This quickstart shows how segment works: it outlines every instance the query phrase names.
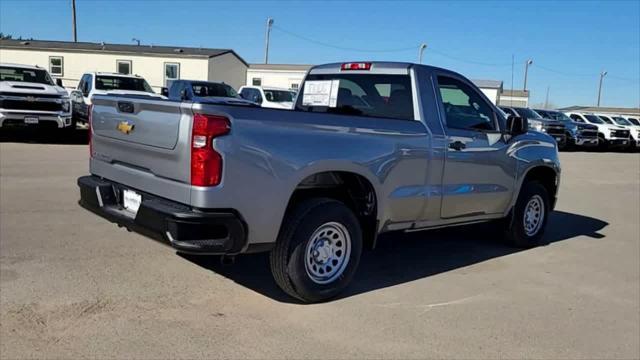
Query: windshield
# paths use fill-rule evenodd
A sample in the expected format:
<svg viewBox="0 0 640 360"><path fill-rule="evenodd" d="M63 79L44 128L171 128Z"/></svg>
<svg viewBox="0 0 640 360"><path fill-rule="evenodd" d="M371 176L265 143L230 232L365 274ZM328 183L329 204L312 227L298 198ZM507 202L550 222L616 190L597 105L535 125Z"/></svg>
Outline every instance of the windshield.
<svg viewBox="0 0 640 360"><path fill-rule="evenodd" d="M561 112L553 111L547 111L548 117L555 120L566 122L572 122L573 120L565 114Z"/></svg>
<svg viewBox="0 0 640 360"><path fill-rule="evenodd" d="M153 93L153 91L146 81L141 78L129 77L107 76L97 76L95 81L95 85L96 89L103 90L122 90L137 91Z"/></svg>
<svg viewBox="0 0 640 360"><path fill-rule="evenodd" d="M408 75L354 74L336 73L338 74L314 74L308 75L299 92L297 99L296 110L372 117L392 118L410 120L414 120L411 80ZM338 87L334 93L334 86Z"/></svg>
<svg viewBox="0 0 640 360"><path fill-rule="evenodd" d="M604 124L605 122L597 116L593 115L584 115L584 116L589 122L597 124Z"/></svg>
<svg viewBox="0 0 640 360"><path fill-rule="evenodd" d="M277 90L264 90L263 89L266 100L272 102L293 102L294 95L289 91Z"/></svg>
<svg viewBox="0 0 640 360"><path fill-rule="evenodd" d="M638 119L632 118L628 118L628 121L635 125L640 126L640 121Z"/></svg>
<svg viewBox="0 0 640 360"><path fill-rule="evenodd" d="M2 66L0 69L0 81L27 82L44 84L48 85L52 85L54 84L52 80L47 71L43 70L33 69L29 69L14 67L8 67Z"/></svg>
<svg viewBox="0 0 640 360"><path fill-rule="evenodd" d="M616 123L620 125L624 125L629 126L633 124L631 123L625 119L620 117L613 117L613 119Z"/></svg>
<svg viewBox="0 0 640 360"><path fill-rule="evenodd" d="M610 118L603 116L597 116L601 119L606 123L609 124L614 124L614 123Z"/></svg>
<svg viewBox="0 0 640 360"><path fill-rule="evenodd" d="M193 83L192 85L193 95L200 97L224 97L237 98L238 96L237 92L230 86L225 84L213 83Z"/></svg>
<svg viewBox="0 0 640 360"><path fill-rule="evenodd" d="M528 119L541 119L542 117L534 111L530 109L526 108L514 108L519 114L522 117L524 117Z"/></svg>

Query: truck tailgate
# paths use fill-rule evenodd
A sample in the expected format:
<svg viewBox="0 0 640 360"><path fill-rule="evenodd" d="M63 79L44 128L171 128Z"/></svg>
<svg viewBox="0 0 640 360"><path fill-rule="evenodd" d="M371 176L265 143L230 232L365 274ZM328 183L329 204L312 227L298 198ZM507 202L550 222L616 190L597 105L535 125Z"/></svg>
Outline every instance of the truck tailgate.
<svg viewBox="0 0 640 360"><path fill-rule="evenodd" d="M92 149L91 170L93 174L145 191L152 192L164 197L183 202L189 200L188 185L190 178L190 148L191 104L171 101L163 99L144 99L121 96L96 96L93 100L93 106L91 123L92 133Z"/></svg>

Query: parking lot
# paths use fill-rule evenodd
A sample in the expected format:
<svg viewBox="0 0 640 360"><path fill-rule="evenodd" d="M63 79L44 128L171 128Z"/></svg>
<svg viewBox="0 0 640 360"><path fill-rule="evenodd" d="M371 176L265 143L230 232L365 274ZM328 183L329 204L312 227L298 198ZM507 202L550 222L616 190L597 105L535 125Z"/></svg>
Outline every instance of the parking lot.
<svg viewBox="0 0 640 360"><path fill-rule="evenodd" d="M88 173L86 131L59 140L55 134L42 135L32 142L26 137L4 137L0 146L0 358L195 358L200 357L251 358L640 358L640 153L562 152L563 173L558 205L547 227L548 246L522 251L499 244L488 227L480 226L391 236L381 240L376 251L365 253L354 283L340 298L324 304L304 305L293 302L278 289L269 272L267 255L261 254L239 257L234 265L220 265L218 258L181 256L166 245L126 231L78 207L77 177Z"/></svg>

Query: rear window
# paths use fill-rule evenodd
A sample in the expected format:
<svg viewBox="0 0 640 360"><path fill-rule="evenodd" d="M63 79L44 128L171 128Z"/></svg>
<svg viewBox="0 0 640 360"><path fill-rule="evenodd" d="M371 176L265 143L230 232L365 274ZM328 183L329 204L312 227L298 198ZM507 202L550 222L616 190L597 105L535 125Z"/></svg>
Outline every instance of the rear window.
<svg viewBox="0 0 640 360"><path fill-rule="evenodd" d="M148 92L153 93L153 91L146 81L141 78L128 77L106 76L97 76L95 82L95 88L101 90L124 90L135 91Z"/></svg>
<svg viewBox="0 0 640 360"><path fill-rule="evenodd" d="M411 81L409 75L378 75L348 74L312 74L307 77L300 90L297 99L296 110L360 116L389 118L407 120L414 120ZM308 105L309 90L307 82L322 81L330 80L338 86L337 91L332 92L335 96L328 105Z"/></svg>
<svg viewBox="0 0 640 360"><path fill-rule="evenodd" d="M213 83L192 83L192 89L195 96L204 97L230 97L235 98L238 96L235 90L230 86L225 84Z"/></svg>
<svg viewBox="0 0 640 360"><path fill-rule="evenodd" d="M290 92L291 91L276 90L271 90L263 89L263 91L265 95L266 100L272 102L293 102L294 97L294 93Z"/></svg>

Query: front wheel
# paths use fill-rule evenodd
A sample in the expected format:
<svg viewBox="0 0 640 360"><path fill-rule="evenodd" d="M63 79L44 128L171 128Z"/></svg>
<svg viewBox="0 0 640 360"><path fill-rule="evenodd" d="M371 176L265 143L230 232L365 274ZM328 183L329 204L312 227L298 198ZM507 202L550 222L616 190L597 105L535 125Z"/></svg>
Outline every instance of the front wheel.
<svg viewBox="0 0 640 360"><path fill-rule="evenodd" d="M522 185L521 190L511 216L505 220L505 226L504 230L505 238L510 244L519 247L527 248L544 245L543 238L545 228L548 220L550 209L549 195L545 187L540 183L536 181L530 181Z"/></svg>
<svg viewBox="0 0 640 360"><path fill-rule="evenodd" d="M270 255L270 261L272 273L278 286L288 294L305 302L318 302L334 297L348 286L356 271L362 251L362 235L358 219L347 206L336 200L325 198L315 198L303 201L288 211L275 246Z"/></svg>

